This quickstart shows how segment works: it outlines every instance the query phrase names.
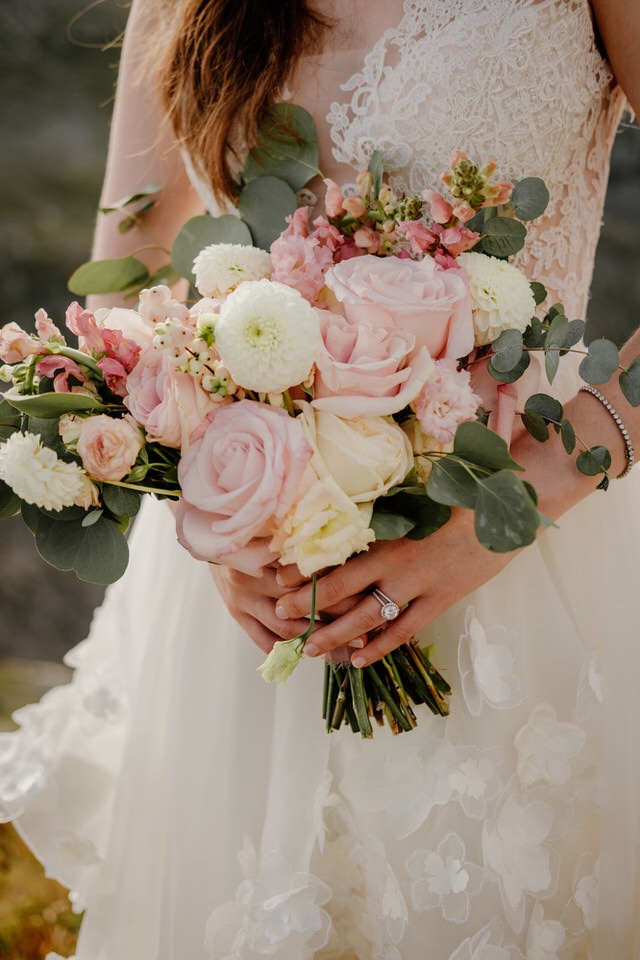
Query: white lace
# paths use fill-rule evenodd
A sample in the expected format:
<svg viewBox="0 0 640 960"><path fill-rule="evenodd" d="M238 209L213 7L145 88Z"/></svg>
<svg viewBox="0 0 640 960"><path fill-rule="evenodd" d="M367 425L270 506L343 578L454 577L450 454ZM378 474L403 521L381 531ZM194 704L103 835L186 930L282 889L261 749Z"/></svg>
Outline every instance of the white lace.
<svg viewBox="0 0 640 960"><path fill-rule="evenodd" d="M607 180L609 147L624 101L595 43L588 0L405 0L403 18L397 27L387 31L366 58L362 70L341 86L351 100L333 103L328 117L336 160L359 169L366 165L373 149L382 150L394 187L413 192L437 183L455 148L463 149L479 161L495 155L503 177L542 176L551 190L552 200L546 216L532 228L521 265L546 284L554 297L563 301L572 315L583 316L600 224L600 212Z"/></svg>

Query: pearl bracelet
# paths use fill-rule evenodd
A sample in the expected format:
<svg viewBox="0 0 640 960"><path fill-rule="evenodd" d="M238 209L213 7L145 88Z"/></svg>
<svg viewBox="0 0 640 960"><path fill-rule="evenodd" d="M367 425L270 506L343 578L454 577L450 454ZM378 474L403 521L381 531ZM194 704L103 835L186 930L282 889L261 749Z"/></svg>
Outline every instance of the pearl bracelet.
<svg viewBox="0 0 640 960"><path fill-rule="evenodd" d="M604 395L594 387L590 385L585 385L580 388L580 392L585 392L589 393L597 399L605 408L613 419L621 434L625 445L625 455L626 463L624 469L617 475L615 479L621 479L627 476L633 467L635 460L635 451L628 431L617 411Z"/></svg>

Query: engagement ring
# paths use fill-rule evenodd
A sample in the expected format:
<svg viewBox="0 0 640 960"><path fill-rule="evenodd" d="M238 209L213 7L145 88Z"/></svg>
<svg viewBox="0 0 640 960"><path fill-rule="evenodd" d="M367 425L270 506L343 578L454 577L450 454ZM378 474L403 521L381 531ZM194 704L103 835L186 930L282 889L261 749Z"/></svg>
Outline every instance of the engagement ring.
<svg viewBox="0 0 640 960"><path fill-rule="evenodd" d="M376 587L371 592L373 597L381 604L381 611L380 611L382 618L388 621L396 619L400 612L400 606Z"/></svg>

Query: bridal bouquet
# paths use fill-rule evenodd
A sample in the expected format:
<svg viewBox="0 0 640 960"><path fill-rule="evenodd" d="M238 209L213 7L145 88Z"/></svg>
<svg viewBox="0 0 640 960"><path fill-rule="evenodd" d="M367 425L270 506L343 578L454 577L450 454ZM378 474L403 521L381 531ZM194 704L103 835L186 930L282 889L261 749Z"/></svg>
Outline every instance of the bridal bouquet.
<svg viewBox="0 0 640 960"><path fill-rule="evenodd" d="M443 178L449 197L428 189L420 196L400 197L384 184L377 154L349 196L327 180L326 215L311 220L309 207L299 207L268 252L243 242L206 245L192 264L199 297L191 306L174 300L167 285L142 290L136 309L87 311L72 303L65 325L79 340L74 347L43 310L36 315L36 336L8 323L0 333L2 376L11 385L0 405L0 517L22 512L43 558L86 579L109 582L120 577L127 563L126 528L145 492L177 499L178 540L195 558L253 572L266 563L293 564L311 579L381 539L426 537L448 521L452 505L474 509L478 539L490 550L509 551L531 543L541 522L534 490L522 480L507 447L515 414L540 441L556 428L569 453L579 444L578 468L607 480L608 451L581 444L555 398L535 392L520 409L513 384L524 374L533 351L541 351L551 380L561 357L581 339L582 323L568 321L558 304L537 319L535 310L547 293L506 260L525 243L524 221L542 214L548 196L540 180L493 183L494 163L479 168L458 152ZM372 717L399 732L417 724L412 704L425 703L436 713L447 714L449 687L414 642L361 671L339 661L325 665L324 714L329 731L347 722L364 736L372 736ZM312 608L305 635L276 644L261 670L267 680L286 680L299 661L316 619ZM601 383L619 366L603 340L585 355L583 377ZM639 402L636 365L622 374L630 401Z"/></svg>

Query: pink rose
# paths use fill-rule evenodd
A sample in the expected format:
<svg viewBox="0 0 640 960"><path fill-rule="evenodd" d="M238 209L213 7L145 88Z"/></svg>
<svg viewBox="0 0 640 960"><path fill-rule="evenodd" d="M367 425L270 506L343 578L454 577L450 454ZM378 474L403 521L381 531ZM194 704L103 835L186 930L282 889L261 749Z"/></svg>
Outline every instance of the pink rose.
<svg viewBox="0 0 640 960"><path fill-rule="evenodd" d="M251 541L275 533L291 508L312 482L314 475L308 467L313 451L305 436L302 425L283 410L250 400L242 400L215 409L209 416L209 422L183 456L179 466L179 480L183 495L177 507L178 540L196 559L229 562Z"/></svg>
<svg viewBox="0 0 640 960"><path fill-rule="evenodd" d="M447 443L453 440L458 425L463 422L475 419L476 412L480 404L480 398L475 395L471 386L469 373L464 370L457 371L448 361L437 361L434 374L427 382L413 405L416 415L425 434L441 443Z"/></svg>
<svg viewBox="0 0 640 960"><path fill-rule="evenodd" d="M322 343L316 363L313 406L345 418L367 415L390 415L408 405L418 394L433 370L434 362L425 347L415 351L415 337L403 329L388 329L375 323L358 322L351 323L340 315L329 311L320 311L319 315Z"/></svg>
<svg viewBox="0 0 640 960"><path fill-rule="evenodd" d="M43 347L15 322L9 322L0 329L0 360L8 364L13 364L22 362L32 355L43 352Z"/></svg>
<svg viewBox="0 0 640 960"><path fill-rule="evenodd" d="M425 346L434 358L450 357L456 359L468 355L474 347L474 336L471 301L467 278L463 269L445 269L428 256L420 261L407 258L364 256L336 264L326 272L325 282L342 306L346 316L352 322L363 320L410 331L416 337L416 347Z"/></svg>
<svg viewBox="0 0 640 960"><path fill-rule="evenodd" d="M187 444L190 435L214 407L215 401L189 374L176 371L163 351L148 347L143 353L140 360L128 377L127 383L128 393L124 402L136 420L144 426L149 441L162 443L167 446L180 449Z"/></svg>
<svg viewBox="0 0 640 960"><path fill-rule="evenodd" d="M77 450L85 470L92 479L108 482L121 480L128 474L135 463L144 441L141 430L128 416L118 420L105 414L89 417L83 421L77 445Z"/></svg>
<svg viewBox="0 0 640 960"><path fill-rule="evenodd" d="M108 340L107 330L120 332L126 340L119 347L125 351L125 356L117 356L130 370L136 360L133 356L133 348L136 343L142 350L150 344L154 335L154 326L136 310L118 307L114 307L103 312L99 311L96 315L100 325L103 329L103 337ZM132 352L127 355L128 350Z"/></svg>

